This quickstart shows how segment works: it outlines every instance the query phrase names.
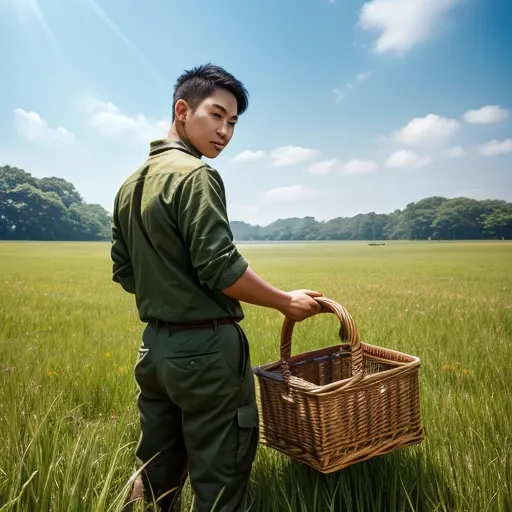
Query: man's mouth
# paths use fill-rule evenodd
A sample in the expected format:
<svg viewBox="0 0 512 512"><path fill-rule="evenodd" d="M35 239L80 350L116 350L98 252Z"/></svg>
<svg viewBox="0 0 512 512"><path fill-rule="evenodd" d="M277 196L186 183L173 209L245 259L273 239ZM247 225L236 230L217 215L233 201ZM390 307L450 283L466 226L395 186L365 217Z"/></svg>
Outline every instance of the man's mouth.
<svg viewBox="0 0 512 512"><path fill-rule="evenodd" d="M225 147L225 144L224 143L212 141L212 144L216 146L219 149L221 149Z"/></svg>

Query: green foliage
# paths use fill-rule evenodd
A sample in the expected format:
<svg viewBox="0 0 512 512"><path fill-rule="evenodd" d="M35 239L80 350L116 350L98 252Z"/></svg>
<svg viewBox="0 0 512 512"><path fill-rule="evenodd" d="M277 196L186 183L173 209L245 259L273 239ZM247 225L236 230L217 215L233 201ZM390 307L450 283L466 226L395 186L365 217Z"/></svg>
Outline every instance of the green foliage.
<svg viewBox="0 0 512 512"><path fill-rule="evenodd" d="M232 221L231 226L236 240L272 241L315 240L413 240L512 239L512 203L499 200L489 200L479 201L463 197L450 199L434 196L407 205L405 209L386 214L372 212L351 217L339 217L320 223L312 217L279 219L267 226L253 226L244 222ZM111 220L109 213L99 205L85 203L73 184L61 178L53 177L37 179L25 171L15 167L5 166L0 168L0 239L31 240L109 240Z"/></svg>
<svg viewBox="0 0 512 512"><path fill-rule="evenodd" d="M236 240L424 240L430 239L461 240L473 240L493 238L512 239L512 204L504 201L492 200L479 201L463 197L450 199L434 196L409 204L403 211L397 210L389 214L367 213L348 218L340 217L324 222L318 222L313 217L280 219L265 227L234 221L231 226Z"/></svg>
<svg viewBox="0 0 512 512"><path fill-rule="evenodd" d="M4 166L0 168L0 239L19 240L108 240L110 236L110 225L111 219L109 213L99 205L85 203L73 184L61 178L54 177L37 179L25 171L16 167Z"/></svg>

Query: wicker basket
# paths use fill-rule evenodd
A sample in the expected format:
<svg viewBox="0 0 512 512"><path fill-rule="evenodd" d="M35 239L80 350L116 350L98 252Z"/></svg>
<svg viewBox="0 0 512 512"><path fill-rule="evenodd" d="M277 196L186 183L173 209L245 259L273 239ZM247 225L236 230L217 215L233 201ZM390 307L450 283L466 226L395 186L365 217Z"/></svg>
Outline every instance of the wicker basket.
<svg viewBox="0 0 512 512"><path fill-rule="evenodd" d="M421 422L418 375L420 364L419 358L361 342L354 321L344 307L328 298L316 298L322 307L322 313L334 313L341 322L340 334L341 344L296 355L291 357L292 334L295 322L286 317L281 332L281 360L254 368L259 384L261 415L261 442L323 473L330 473L371 458L422 441L424 434Z"/></svg>

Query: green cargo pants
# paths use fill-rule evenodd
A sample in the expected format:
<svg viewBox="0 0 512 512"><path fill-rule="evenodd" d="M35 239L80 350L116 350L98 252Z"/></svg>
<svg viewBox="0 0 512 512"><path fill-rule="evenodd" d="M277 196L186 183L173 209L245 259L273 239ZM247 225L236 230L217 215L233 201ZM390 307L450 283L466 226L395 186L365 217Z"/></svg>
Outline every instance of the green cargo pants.
<svg viewBox="0 0 512 512"><path fill-rule="evenodd" d="M144 332L134 375L140 389L138 403L142 432L136 454L139 463L145 463L154 457L142 474L146 496L156 498L172 489L178 489L162 500L162 510L180 510L171 508L171 502L178 503L181 487L188 474L194 494L194 512L209 512L215 507L216 512L241 512L246 510L247 487L258 442L258 414L248 340L239 324L205 329L174 331L162 325L148 324Z"/></svg>

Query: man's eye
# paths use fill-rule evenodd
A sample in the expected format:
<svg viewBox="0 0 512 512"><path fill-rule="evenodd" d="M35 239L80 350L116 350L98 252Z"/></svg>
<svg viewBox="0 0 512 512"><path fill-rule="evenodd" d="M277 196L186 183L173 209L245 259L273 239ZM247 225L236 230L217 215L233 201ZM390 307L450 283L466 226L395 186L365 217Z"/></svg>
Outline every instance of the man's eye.
<svg viewBox="0 0 512 512"><path fill-rule="evenodd" d="M228 124L233 127L235 127L236 123L237 122L229 122Z"/></svg>
<svg viewBox="0 0 512 512"><path fill-rule="evenodd" d="M220 119L221 116L217 113L212 113L212 117L217 118L215 119Z"/></svg>

